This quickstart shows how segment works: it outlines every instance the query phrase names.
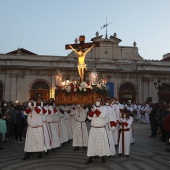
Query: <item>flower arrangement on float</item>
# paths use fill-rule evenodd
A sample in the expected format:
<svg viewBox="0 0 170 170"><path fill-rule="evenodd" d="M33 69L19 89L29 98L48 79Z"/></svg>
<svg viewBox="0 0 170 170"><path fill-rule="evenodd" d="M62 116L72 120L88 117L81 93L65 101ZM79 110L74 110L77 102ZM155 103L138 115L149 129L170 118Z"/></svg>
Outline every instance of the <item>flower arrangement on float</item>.
<svg viewBox="0 0 170 170"><path fill-rule="evenodd" d="M77 83L70 81L65 81L61 83L61 85L56 87L56 93L61 92L63 92L68 95L68 94L72 93L83 94L81 95L85 94L83 95L90 93L92 91L98 93L96 94L100 94L107 95L107 93L109 89L107 85L99 82L97 84L95 87L92 87L90 83L85 82Z"/></svg>
<svg viewBox="0 0 170 170"><path fill-rule="evenodd" d="M103 76L101 79L101 81L98 81L98 74L94 69L89 75L90 82L79 82L75 80L76 81L65 80L67 81L62 81L62 73L58 70L56 74L55 75L55 83L56 87L55 91L56 93L61 92L65 92L67 95L71 93L83 94L87 94L92 91L98 94L107 95L109 89L107 85L107 78Z"/></svg>

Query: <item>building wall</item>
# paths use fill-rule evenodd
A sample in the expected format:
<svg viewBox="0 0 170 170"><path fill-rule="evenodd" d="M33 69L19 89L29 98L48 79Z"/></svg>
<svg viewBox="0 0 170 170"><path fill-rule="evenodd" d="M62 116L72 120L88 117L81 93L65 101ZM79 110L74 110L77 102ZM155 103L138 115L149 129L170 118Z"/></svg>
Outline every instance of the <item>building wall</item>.
<svg viewBox="0 0 170 170"><path fill-rule="evenodd" d="M160 80L166 83L170 83L170 61L162 62L164 61L145 60L139 55L137 45L128 47L118 46L121 40L113 37L107 40L107 41L100 36L100 37L91 38L93 42L99 42L100 46L95 48L87 54L86 59L86 63L88 68L85 80L88 80L88 74L94 67L99 73L100 78L104 75L107 77L109 82L114 82L114 91L115 97L119 97L118 94L119 88L123 83L127 82L132 83L134 87L136 92L136 102L142 102L146 100L146 98L151 96L153 100L158 101L157 91L154 87L153 83L158 80ZM15 101L17 100L22 102L29 100L31 87L33 83L39 80L43 80L49 85L50 89L50 97L54 99L54 94L55 86L53 77L56 70L60 70L63 74L65 79L79 79L77 68L77 58L76 53L72 52L67 56L54 56L32 55L19 53L13 54L0 54L0 81L4 88L3 95L3 99L9 101Z"/></svg>

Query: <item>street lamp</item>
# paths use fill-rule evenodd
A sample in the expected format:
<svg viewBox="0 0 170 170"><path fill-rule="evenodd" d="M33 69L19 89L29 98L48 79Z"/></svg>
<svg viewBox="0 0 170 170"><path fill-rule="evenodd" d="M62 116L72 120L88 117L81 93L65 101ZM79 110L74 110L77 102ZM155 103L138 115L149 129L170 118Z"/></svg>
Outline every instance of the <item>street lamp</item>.
<svg viewBox="0 0 170 170"><path fill-rule="evenodd" d="M163 89L165 85L165 83L159 80L156 82L154 82L154 86L156 90L157 88L158 92L158 96L160 99L160 89Z"/></svg>

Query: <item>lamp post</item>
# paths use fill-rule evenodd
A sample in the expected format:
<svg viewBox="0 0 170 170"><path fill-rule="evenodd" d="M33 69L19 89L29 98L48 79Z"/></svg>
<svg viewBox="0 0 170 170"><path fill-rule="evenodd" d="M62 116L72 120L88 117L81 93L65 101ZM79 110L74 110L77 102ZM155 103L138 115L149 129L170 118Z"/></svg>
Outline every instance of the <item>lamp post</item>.
<svg viewBox="0 0 170 170"><path fill-rule="evenodd" d="M163 88L165 85L165 83L159 80L156 82L154 82L154 86L156 90L157 88L158 92L158 98L160 101L160 89L164 89Z"/></svg>

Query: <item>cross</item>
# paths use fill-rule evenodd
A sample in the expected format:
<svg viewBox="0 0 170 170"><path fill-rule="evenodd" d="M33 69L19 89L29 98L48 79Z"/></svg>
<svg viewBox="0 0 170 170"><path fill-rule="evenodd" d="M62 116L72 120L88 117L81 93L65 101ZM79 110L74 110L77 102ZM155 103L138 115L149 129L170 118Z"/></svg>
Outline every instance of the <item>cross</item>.
<svg viewBox="0 0 170 170"><path fill-rule="evenodd" d="M85 49L83 48L88 48L92 46L92 44L95 44L95 47L99 47L99 43L94 42L92 43L85 43L85 37L86 36L82 35L80 36L79 37L79 42L81 43L77 44L66 44L65 47L66 50L71 49L69 46L69 45L73 45L71 46L76 49L82 48Z"/></svg>
<svg viewBox="0 0 170 170"><path fill-rule="evenodd" d="M77 54L78 58L78 71L80 76L80 80L83 82L84 82L84 78L85 70L87 70L87 67L85 63L86 54L94 47L99 46L99 43L85 43L85 36L83 35L81 36L79 36L79 42L81 43L77 44L71 44L65 45L66 50L67 49L71 49ZM83 50L86 48L87 48L87 50Z"/></svg>

